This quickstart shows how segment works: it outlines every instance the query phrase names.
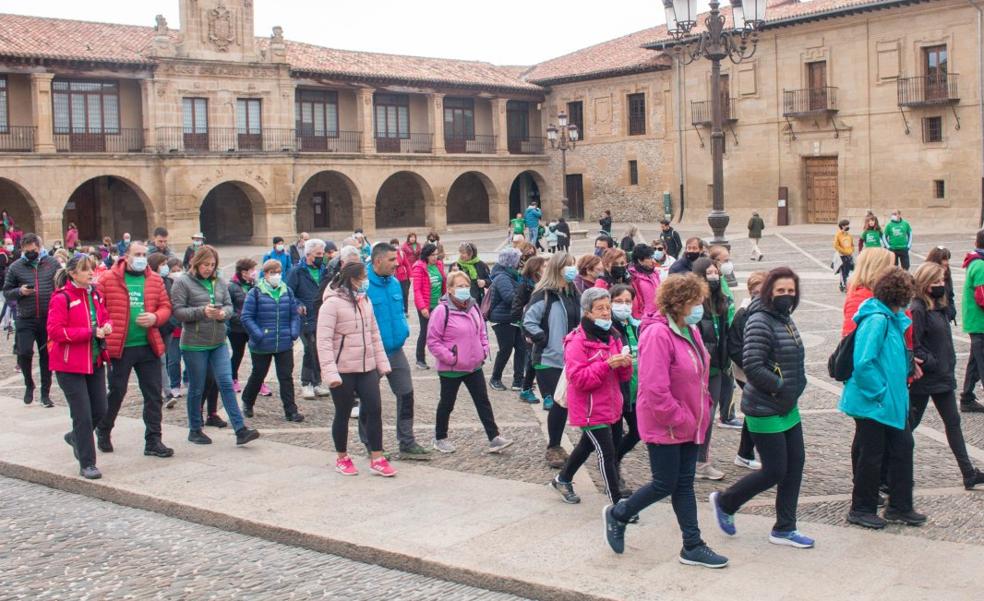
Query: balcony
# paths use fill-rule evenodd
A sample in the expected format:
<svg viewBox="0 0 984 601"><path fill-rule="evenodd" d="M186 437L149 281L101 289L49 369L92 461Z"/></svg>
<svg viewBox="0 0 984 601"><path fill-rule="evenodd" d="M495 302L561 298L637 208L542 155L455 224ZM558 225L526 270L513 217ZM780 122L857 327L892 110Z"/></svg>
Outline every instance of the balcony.
<svg viewBox="0 0 984 601"><path fill-rule="evenodd" d="M691 122L693 126L711 126L712 122L712 104L709 99L704 101L691 101ZM726 99L722 106L723 112L722 117L725 124L737 122L736 102L735 98Z"/></svg>
<svg viewBox="0 0 984 601"><path fill-rule="evenodd" d="M508 138L508 149L510 154L526 155L543 154L545 147L545 138L541 137L530 137L526 138L514 137Z"/></svg>
<svg viewBox="0 0 984 601"><path fill-rule="evenodd" d="M496 136L492 135L475 135L470 138L451 136L446 135L444 139L445 147L445 152L453 154L496 154Z"/></svg>
<svg viewBox="0 0 984 601"><path fill-rule="evenodd" d="M415 153L432 153L432 145L433 135L429 133L411 133L396 137L382 137L376 136L375 141L376 153L396 153L400 154Z"/></svg>
<svg viewBox="0 0 984 601"><path fill-rule="evenodd" d="M297 135L297 152L325 152L358 153L360 144L361 132L357 131L337 131L319 135L310 135L304 133Z"/></svg>
<svg viewBox="0 0 984 601"><path fill-rule="evenodd" d="M783 90L783 117L810 117L837 112L837 87L827 87L811 88L796 90Z"/></svg>
<svg viewBox="0 0 984 601"><path fill-rule="evenodd" d="M58 152L89 153L124 153L143 152L144 148L143 135L143 130L138 128L122 128L113 131L89 133L55 130L53 137L55 147Z"/></svg>
<svg viewBox="0 0 984 601"><path fill-rule="evenodd" d="M294 130L289 128L265 128L257 132L249 132L235 128L209 128L203 133L190 133L182 127L163 127L157 129L157 139L158 151L164 153L237 153L260 152L295 152L297 145Z"/></svg>
<svg viewBox="0 0 984 601"><path fill-rule="evenodd" d="M34 149L34 143L36 128L32 126L8 126L0 131L0 152L32 152Z"/></svg>
<svg viewBox="0 0 984 601"><path fill-rule="evenodd" d="M953 74L900 78L897 83L898 97L898 106L905 107L933 106L938 105L955 104L959 102L958 85L958 74Z"/></svg>

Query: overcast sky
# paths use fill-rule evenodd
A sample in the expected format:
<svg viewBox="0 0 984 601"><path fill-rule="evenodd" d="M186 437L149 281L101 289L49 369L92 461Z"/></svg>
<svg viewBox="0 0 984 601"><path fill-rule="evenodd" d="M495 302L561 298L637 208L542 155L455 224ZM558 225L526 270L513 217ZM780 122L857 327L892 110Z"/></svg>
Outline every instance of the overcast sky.
<svg viewBox="0 0 984 601"><path fill-rule="evenodd" d="M282 25L286 38L335 48L427 56L481 60L501 64L528 65L606 40L660 24L664 19L662 4L657 0L619 0L611 5L549 2L533 0L494 0L490 2L472 2L456 0L255 0L255 26L257 35L268 35L274 25ZM178 28L178 0L99 0L88 2L77 0L0 0L0 12L153 26L155 14L163 14L172 28ZM576 8L574 13L561 10L564 6Z"/></svg>

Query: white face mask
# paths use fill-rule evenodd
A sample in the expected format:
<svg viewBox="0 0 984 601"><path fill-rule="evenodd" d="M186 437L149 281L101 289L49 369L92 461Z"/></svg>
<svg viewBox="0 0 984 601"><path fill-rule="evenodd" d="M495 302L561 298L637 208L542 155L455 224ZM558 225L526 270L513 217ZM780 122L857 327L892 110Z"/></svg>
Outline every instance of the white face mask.
<svg viewBox="0 0 984 601"><path fill-rule="evenodd" d="M284 250L284 245L282 244L277 244L275 247L276 251L279 252L283 252Z"/></svg>
<svg viewBox="0 0 984 601"><path fill-rule="evenodd" d="M612 314L618 321L627 321L631 316L632 312L632 308L631 304L619 303L612 303Z"/></svg>
<svg viewBox="0 0 984 601"><path fill-rule="evenodd" d="M730 261L722 263L721 268L723 275L728 276L734 274L734 264Z"/></svg>
<svg viewBox="0 0 984 601"><path fill-rule="evenodd" d="M278 273L271 273L266 276L266 283L273 288L279 288L282 282L282 274Z"/></svg>

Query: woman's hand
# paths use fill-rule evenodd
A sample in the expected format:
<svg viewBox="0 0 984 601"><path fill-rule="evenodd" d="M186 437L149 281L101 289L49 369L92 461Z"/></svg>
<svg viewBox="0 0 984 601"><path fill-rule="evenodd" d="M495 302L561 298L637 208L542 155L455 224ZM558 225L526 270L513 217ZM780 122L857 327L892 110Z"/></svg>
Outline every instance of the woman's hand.
<svg viewBox="0 0 984 601"><path fill-rule="evenodd" d="M430 313L431 312L427 309L424 309L420 311L421 315L426 319L429 319Z"/></svg>

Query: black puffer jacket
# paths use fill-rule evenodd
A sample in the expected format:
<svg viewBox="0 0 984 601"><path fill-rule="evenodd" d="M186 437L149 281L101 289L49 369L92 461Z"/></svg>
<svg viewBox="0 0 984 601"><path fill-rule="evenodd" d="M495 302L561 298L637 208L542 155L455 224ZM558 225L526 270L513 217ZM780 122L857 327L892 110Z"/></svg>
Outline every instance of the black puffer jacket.
<svg viewBox="0 0 984 601"><path fill-rule="evenodd" d="M731 364L729 352L729 333L732 326L728 324L728 309L726 308L723 315L715 316L705 306L704 316L698 325L705 348L710 356L710 368L718 372L730 370ZM729 307L733 302L729 297L726 302ZM719 325L715 326L715 317L716 317Z"/></svg>
<svg viewBox="0 0 984 601"><path fill-rule="evenodd" d="M48 256L39 258L37 266L32 265L23 257L10 264L6 272L3 289L6 300L17 301L17 319L46 318L48 311L48 307L54 288L54 276L60 268L59 264L53 257ZM35 288L35 294L27 296L22 296L20 290L21 285L28 285Z"/></svg>
<svg viewBox="0 0 984 601"><path fill-rule="evenodd" d="M742 355L744 343L744 332L748 317L748 307L739 307L735 314L728 332L728 356L737 368L742 368L743 364L743 360Z"/></svg>
<svg viewBox="0 0 984 601"><path fill-rule="evenodd" d="M754 299L748 309L748 317L744 332L742 363L748 382L743 390L741 406L743 413L756 417L765 417L788 414L796 405L806 386L805 348L791 316L778 314L766 309L760 299Z"/></svg>
<svg viewBox="0 0 984 601"><path fill-rule="evenodd" d="M529 302L536 283L522 277L515 289L515 294L512 301L510 323L517 323L522 321L524 310Z"/></svg>
<svg viewBox="0 0 984 601"><path fill-rule="evenodd" d="M949 392L955 390L957 385L955 374L956 358L948 316L947 307L929 309L921 298L912 300L911 309L914 355L923 361L922 366L923 376L910 384L910 392L917 394L928 394Z"/></svg>
<svg viewBox="0 0 984 601"><path fill-rule="evenodd" d="M229 283L229 291L233 306L234 312L233 316L229 321L229 331L233 333L244 334L248 333L242 323L241 318L243 308L247 293L253 286L249 283L245 287L235 275Z"/></svg>

